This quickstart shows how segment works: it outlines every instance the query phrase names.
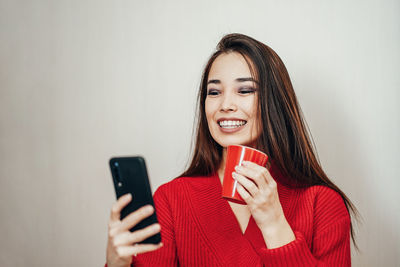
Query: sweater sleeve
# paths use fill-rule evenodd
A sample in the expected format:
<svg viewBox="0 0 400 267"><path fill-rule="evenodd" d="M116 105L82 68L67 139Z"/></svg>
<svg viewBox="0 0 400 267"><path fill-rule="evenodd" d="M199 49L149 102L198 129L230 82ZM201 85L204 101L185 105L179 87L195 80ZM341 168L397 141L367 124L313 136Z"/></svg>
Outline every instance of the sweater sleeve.
<svg viewBox="0 0 400 267"><path fill-rule="evenodd" d="M276 267L285 266L308 266L327 266L344 267L351 266L350 243L350 218L344 202L339 194L329 188L325 188L320 191L315 201L314 227L312 244L308 244L304 236L301 232L294 230L295 240L281 247L272 249L262 248L258 252L265 266L272 266Z"/></svg>

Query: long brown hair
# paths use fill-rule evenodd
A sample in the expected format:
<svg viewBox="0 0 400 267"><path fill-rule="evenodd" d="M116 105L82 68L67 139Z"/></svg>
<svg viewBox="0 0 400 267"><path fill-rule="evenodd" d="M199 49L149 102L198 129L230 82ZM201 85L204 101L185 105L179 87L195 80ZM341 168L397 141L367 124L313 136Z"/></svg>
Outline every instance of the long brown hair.
<svg viewBox="0 0 400 267"><path fill-rule="evenodd" d="M256 142L256 148L266 153L288 180L282 182L291 187L307 187L315 185L324 185L334 190L341 195L348 211L358 218L358 211L344 193L327 177L318 160L307 128L286 68L279 56L268 46L246 35L234 33L224 36L218 44L217 48L208 61L203 72L198 97L197 123L195 145L190 165L186 171L179 176L207 176L217 171L221 163L223 149L212 137L209 131L205 111L205 101L207 94L207 83L209 72L214 61L221 53L239 52L246 60L254 79L258 81L258 110L261 118L260 120L262 133ZM351 235L353 242L356 247L353 225L351 223Z"/></svg>

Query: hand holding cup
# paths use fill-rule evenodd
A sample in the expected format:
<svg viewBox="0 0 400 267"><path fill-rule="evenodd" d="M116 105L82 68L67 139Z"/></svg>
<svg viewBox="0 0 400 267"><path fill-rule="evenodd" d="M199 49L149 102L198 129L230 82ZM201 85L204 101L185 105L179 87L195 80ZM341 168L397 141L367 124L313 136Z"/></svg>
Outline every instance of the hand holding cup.
<svg viewBox="0 0 400 267"><path fill-rule="evenodd" d="M222 188L222 197L232 202L245 205L246 203L240 195L237 190L238 185L238 181L233 178L232 173L235 172L235 166L241 166L243 161L249 161L254 163L263 167L265 166L268 160L268 156L264 153L260 151L253 148L239 145L232 145L227 147L227 153L226 160L225 169Z"/></svg>

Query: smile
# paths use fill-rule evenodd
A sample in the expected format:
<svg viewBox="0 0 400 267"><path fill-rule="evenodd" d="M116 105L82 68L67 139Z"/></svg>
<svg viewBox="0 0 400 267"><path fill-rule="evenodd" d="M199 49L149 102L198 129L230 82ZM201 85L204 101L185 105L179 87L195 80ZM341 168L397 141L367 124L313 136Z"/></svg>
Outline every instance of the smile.
<svg viewBox="0 0 400 267"><path fill-rule="evenodd" d="M247 122L248 121L238 120L223 120L218 122L219 126L224 129L233 129L238 128L246 124Z"/></svg>

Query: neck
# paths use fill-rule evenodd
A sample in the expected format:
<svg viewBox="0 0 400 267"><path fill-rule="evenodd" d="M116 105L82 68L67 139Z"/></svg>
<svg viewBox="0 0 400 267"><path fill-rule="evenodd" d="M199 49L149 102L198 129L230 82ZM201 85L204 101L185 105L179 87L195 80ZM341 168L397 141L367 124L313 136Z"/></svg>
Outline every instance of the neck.
<svg viewBox="0 0 400 267"><path fill-rule="evenodd" d="M223 148L222 155L222 160L220 165L218 169L218 175L220 179L220 180L222 184L225 169L225 165L226 159L227 149L225 148Z"/></svg>

